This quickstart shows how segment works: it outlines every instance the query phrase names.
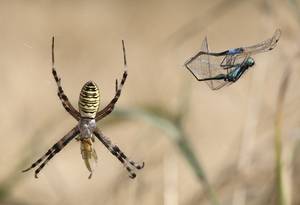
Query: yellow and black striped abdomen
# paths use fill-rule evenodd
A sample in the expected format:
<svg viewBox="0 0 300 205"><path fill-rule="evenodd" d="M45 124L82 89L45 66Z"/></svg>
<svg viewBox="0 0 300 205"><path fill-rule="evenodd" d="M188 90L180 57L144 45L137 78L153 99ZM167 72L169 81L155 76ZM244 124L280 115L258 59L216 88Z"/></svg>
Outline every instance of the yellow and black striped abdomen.
<svg viewBox="0 0 300 205"><path fill-rule="evenodd" d="M93 118L95 118L97 112L99 108L100 100L100 95L98 87L94 82L90 81L88 81L83 87L80 93L79 101L78 105L79 107L79 111L82 117Z"/></svg>

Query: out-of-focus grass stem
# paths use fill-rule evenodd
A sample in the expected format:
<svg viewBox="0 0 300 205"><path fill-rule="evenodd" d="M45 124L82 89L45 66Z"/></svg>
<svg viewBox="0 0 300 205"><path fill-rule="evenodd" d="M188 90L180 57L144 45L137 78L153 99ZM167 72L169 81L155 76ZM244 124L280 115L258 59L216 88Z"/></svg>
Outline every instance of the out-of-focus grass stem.
<svg viewBox="0 0 300 205"><path fill-rule="evenodd" d="M207 194L209 199L213 205L218 205L219 203L213 190L203 169L201 164L197 158L188 140L188 137L182 128L181 121L176 118L172 119L150 110L137 108L135 109L117 109L114 113L115 116L120 117L133 118L137 118L142 120L152 125L166 133L166 135L172 139L176 143L182 154L192 168L195 174L202 184Z"/></svg>
<svg viewBox="0 0 300 205"><path fill-rule="evenodd" d="M147 123L148 123L161 130L174 142L175 142L180 151L194 172L198 179L202 185L206 194L212 205L219 205L219 203L215 193L200 162L199 161L189 141L188 142L189 137L184 130L183 125L184 119L188 112L189 108L189 102L191 91L190 85L191 85L190 81L184 81L181 91L181 97L179 101L179 105L176 114L168 113L163 106L153 106L130 109L116 109L112 114L117 118L116 121L119 121L122 117L142 120Z"/></svg>
<svg viewBox="0 0 300 205"><path fill-rule="evenodd" d="M56 118L59 118L57 117L53 117L48 121L44 123L40 127L40 128L36 130L29 141L24 147L21 153L27 153L29 154L24 154L22 158L18 161L17 165L14 168L6 178L0 182L0 203L7 200L9 197L14 187L16 187L24 178L25 180L25 174L22 174L21 170L29 164L30 164L35 153L37 149L41 143L43 138L40 137L45 133L50 129L50 130L56 126L60 120Z"/></svg>
<svg viewBox="0 0 300 205"><path fill-rule="evenodd" d="M282 134L281 136L282 119L283 105L288 85L290 73L291 72L287 69L285 73L284 74L279 90L278 95L276 112L275 117L275 131L274 138L275 160L275 172L276 180L275 178L277 192L276 197L277 195L277 204L280 205L285 205L286 203L285 199L285 195L283 183L283 178L282 157Z"/></svg>
<svg viewBox="0 0 300 205"><path fill-rule="evenodd" d="M288 1L290 5L290 8L294 11L297 16L298 23L300 24L300 6L298 2L296 1L298 0L290 0Z"/></svg>

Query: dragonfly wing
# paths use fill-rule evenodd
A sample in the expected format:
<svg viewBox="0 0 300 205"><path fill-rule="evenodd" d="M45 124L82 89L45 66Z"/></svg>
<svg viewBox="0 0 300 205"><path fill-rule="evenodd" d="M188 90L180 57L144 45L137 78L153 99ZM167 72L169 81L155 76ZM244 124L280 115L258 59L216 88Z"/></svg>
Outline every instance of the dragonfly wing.
<svg viewBox="0 0 300 205"><path fill-rule="evenodd" d="M207 40L206 36L202 43L201 47L201 51L185 63L185 65L189 71L193 74L195 78L199 80L205 78L210 78L218 75L224 72L224 70L220 65L221 62L224 57L225 56L212 56L208 54L209 52ZM227 84L227 82L223 80L208 80L206 81L205 81L209 87L213 90L219 89L220 88Z"/></svg>
<svg viewBox="0 0 300 205"><path fill-rule="evenodd" d="M212 87L209 87L213 90L217 90L225 86L226 85L232 84L230 82L222 80L213 80L211 81L212 83Z"/></svg>
<svg viewBox="0 0 300 205"><path fill-rule="evenodd" d="M241 63L245 59L250 56L253 55L260 53L269 51L275 48L278 42L281 35L281 30L277 29L272 37L262 42L252 46L239 48L229 49L228 51L228 55L225 56L221 64L222 67L224 68L236 65Z"/></svg>
<svg viewBox="0 0 300 205"><path fill-rule="evenodd" d="M280 29L277 29L272 37L262 42L252 46L247 47L243 47L244 51L245 54L246 52L249 56L252 55L263 52L266 52L271 50L275 48L278 42L281 35L281 33Z"/></svg>

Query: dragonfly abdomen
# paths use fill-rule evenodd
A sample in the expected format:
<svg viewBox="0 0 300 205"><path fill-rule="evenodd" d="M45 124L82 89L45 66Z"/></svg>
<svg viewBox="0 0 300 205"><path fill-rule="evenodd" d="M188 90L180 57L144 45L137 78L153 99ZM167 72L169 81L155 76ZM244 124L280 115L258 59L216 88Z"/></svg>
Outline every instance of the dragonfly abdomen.
<svg viewBox="0 0 300 205"><path fill-rule="evenodd" d="M240 47L241 48L237 48L229 49L227 55L236 55L241 53L245 50L244 49Z"/></svg>

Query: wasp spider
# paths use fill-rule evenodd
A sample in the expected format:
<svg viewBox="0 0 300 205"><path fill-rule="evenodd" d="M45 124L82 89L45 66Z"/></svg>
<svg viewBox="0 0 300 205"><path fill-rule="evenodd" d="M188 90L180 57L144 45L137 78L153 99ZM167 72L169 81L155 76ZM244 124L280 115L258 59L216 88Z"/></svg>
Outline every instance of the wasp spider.
<svg viewBox="0 0 300 205"><path fill-rule="evenodd" d="M40 164L40 165L35 171L35 178L38 178L39 173L52 157L60 151L74 138L81 142L81 154L86 166L90 173L89 178L91 178L94 168L94 166L97 161L97 156L93 147L93 143L95 139L94 136L101 141L104 145L125 167L129 173L129 178L135 178L136 176L134 169L142 169L145 163L139 164L131 160L115 145L96 127L96 122L104 118L112 112L116 103L121 95L121 91L127 77L127 68L126 55L124 41L122 41L124 61L124 71L120 85L116 79L115 96L106 107L99 111L100 96L98 86L92 81L88 81L82 88L80 93L78 105L79 109L79 112L73 107L64 92L61 85L61 79L57 74L54 61L54 36L52 39L52 73L58 88L58 96L65 110L77 120L78 124L61 139L56 143L40 158L27 169L22 172L26 172Z"/></svg>

